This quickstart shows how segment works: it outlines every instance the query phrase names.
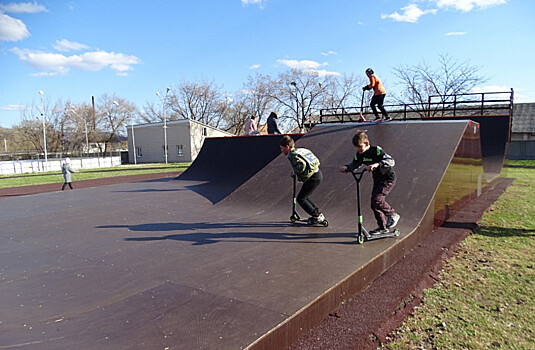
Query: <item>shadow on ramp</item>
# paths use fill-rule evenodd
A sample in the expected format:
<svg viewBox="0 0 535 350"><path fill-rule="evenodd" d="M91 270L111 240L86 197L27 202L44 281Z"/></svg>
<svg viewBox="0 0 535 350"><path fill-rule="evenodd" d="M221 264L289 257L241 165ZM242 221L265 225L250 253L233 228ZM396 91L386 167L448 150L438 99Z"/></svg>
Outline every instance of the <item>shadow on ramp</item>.
<svg viewBox="0 0 535 350"><path fill-rule="evenodd" d="M179 176L178 180L206 181L205 183L185 186L189 189L203 196L215 204L224 199L263 168L280 154L279 143L282 135L259 135L255 136L246 136L211 138L206 138L199 154L195 160L185 172ZM299 134L292 134L293 140L297 140L303 135Z"/></svg>

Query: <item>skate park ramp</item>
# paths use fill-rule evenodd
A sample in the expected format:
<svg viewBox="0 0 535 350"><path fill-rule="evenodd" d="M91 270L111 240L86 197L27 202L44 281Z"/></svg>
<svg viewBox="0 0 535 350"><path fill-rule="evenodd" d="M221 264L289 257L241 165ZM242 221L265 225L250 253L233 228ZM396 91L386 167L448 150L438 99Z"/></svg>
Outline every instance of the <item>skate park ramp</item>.
<svg viewBox="0 0 535 350"><path fill-rule="evenodd" d="M214 201L191 189L210 181L192 178L123 184L0 199L1 210L0 298L0 348L43 349L77 348L84 349L150 348L173 349L284 349L344 300L365 287L409 251L423 234L432 228L434 218L442 209L483 190L485 183L481 155L476 124L469 121L416 122L318 126L297 141L297 146L311 149L321 159L324 181L312 197L330 221L329 227L313 227L290 223L291 205L291 169L288 161L281 153L239 185L232 182L214 188L219 201ZM338 167L350 161L356 153L350 141L356 129L367 129L372 144L378 144L395 158L398 181L388 200L402 216L398 226L402 233L399 238L373 241L360 245L355 243L356 219L355 184L351 175L337 172ZM370 207L371 176L366 174L362 183L364 226L375 228ZM221 168L221 173L232 174L233 169Z"/></svg>
<svg viewBox="0 0 535 350"><path fill-rule="evenodd" d="M511 116L507 115L485 115L481 116L457 117L440 117L431 119L444 120L450 120L469 119L480 125L480 134L481 150L485 175L487 181L491 181L502 174L504 164L508 154L510 138L510 128Z"/></svg>
<svg viewBox="0 0 535 350"><path fill-rule="evenodd" d="M205 197L215 204L224 198L250 178L280 154L279 143L282 135L256 135L249 136L206 138L200 151L195 160L185 172L179 176L179 180L194 180L203 181L203 184L191 185L190 189ZM303 134L292 134L291 136L297 141Z"/></svg>

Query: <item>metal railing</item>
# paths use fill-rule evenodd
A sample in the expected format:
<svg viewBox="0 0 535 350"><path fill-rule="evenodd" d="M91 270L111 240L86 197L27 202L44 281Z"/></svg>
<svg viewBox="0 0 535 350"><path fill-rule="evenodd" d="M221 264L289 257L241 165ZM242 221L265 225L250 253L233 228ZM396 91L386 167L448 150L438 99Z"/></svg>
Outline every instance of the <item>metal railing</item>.
<svg viewBox="0 0 535 350"><path fill-rule="evenodd" d="M510 91L500 92L471 93L451 95L437 95L429 96L427 103L400 104L384 105L391 118L398 120L408 120L423 119L437 117L455 117L486 116L507 115L512 119L514 97L514 92L512 88ZM374 118L370 105L364 107L345 107L322 109L320 111L319 120L313 120L314 124L325 123L359 122L361 113L367 121Z"/></svg>

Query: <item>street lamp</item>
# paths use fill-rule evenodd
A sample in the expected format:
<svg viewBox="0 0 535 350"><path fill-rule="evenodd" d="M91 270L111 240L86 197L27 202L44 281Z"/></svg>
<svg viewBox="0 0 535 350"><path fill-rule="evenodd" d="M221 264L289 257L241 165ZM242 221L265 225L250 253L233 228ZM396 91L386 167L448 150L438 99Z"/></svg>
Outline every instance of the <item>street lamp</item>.
<svg viewBox="0 0 535 350"><path fill-rule="evenodd" d="M165 162L167 165L168 161L168 155L167 136L166 113L166 111L165 100L167 99L167 95L170 90L170 87L167 87L166 92L165 99L161 96L159 92L156 92L156 94L160 99L162 102L163 110L164 124L163 129L164 127L164 146Z"/></svg>
<svg viewBox="0 0 535 350"><path fill-rule="evenodd" d="M135 165L137 165L137 155L135 143L134 126L133 117L132 112L128 112L130 113L131 123L132 142L133 152L133 157ZM114 104L119 107L120 105L118 102L114 101L113 102Z"/></svg>
<svg viewBox="0 0 535 350"><path fill-rule="evenodd" d="M73 107L72 107L68 110L71 112L76 116L81 119L84 123L85 129L86 149L86 153L88 153L89 152L88 137L87 123L85 118L83 118L75 111Z"/></svg>
<svg viewBox="0 0 535 350"><path fill-rule="evenodd" d="M41 116L42 116L43 127L44 145L45 167L47 171L48 170L48 166L47 149L46 134L45 115L44 107L43 96L44 92L41 90L39 90L39 93L41 97L42 112Z"/></svg>
<svg viewBox="0 0 535 350"><path fill-rule="evenodd" d="M296 89L295 100L296 98L296 120L298 124L299 125L300 125L299 118L299 102L297 94L298 89L297 88L296 82L292 81L290 84Z"/></svg>

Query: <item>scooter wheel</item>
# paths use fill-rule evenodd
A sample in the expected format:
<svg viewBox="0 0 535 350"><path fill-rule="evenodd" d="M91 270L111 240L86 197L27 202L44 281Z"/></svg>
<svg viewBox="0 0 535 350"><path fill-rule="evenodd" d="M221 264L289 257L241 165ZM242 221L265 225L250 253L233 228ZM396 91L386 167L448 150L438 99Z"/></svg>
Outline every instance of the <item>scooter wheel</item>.
<svg viewBox="0 0 535 350"><path fill-rule="evenodd" d="M290 220L293 224L294 223L298 220L293 214L290 218Z"/></svg>
<svg viewBox="0 0 535 350"><path fill-rule="evenodd" d="M394 236L397 237L401 234L400 233L399 229L395 229L394 232Z"/></svg>
<svg viewBox="0 0 535 350"><path fill-rule="evenodd" d="M363 244L365 239L364 240L364 235L358 235L357 238L357 243L359 244Z"/></svg>
<svg viewBox="0 0 535 350"><path fill-rule="evenodd" d="M328 227L329 226L329 222L326 220L325 219L322 223L322 224L324 227Z"/></svg>

